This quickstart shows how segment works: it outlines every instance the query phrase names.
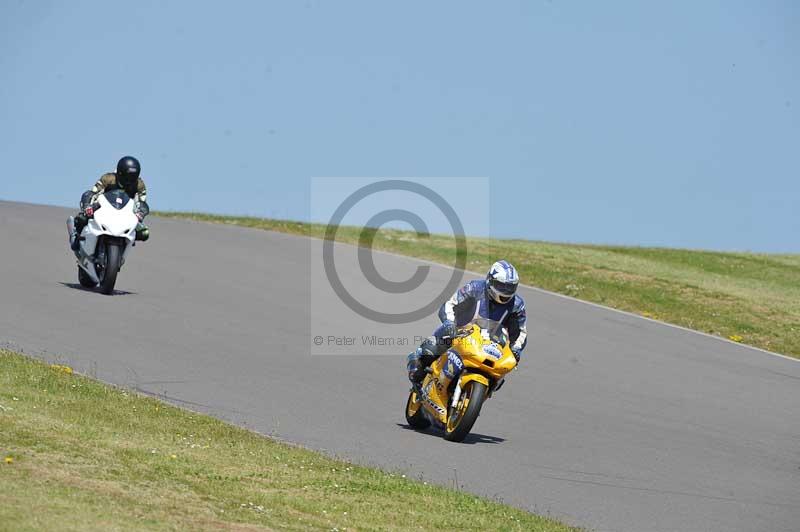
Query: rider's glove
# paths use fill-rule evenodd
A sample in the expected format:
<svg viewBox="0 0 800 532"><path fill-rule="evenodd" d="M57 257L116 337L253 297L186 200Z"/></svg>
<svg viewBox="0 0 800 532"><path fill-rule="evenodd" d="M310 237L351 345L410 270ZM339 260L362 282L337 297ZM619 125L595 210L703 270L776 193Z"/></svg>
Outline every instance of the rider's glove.
<svg viewBox="0 0 800 532"><path fill-rule="evenodd" d="M521 349L518 349L512 348L512 353L514 356L518 365L519 362L521 357Z"/></svg>
<svg viewBox="0 0 800 532"><path fill-rule="evenodd" d="M440 327L441 335L442 338L445 339L453 338L456 334L457 330L454 322L450 320L445 320Z"/></svg>
<svg viewBox="0 0 800 532"><path fill-rule="evenodd" d="M144 214L141 211L137 211L136 213L137 219L138 217L139 222L142 222L144 218Z"/></svg>
<svg viewBox="0 0 800 532"><path fill-rule="evenodd" d="M85 208L84 211L87 217L92 217L94 212L94 208L90 205Z"/></svg>

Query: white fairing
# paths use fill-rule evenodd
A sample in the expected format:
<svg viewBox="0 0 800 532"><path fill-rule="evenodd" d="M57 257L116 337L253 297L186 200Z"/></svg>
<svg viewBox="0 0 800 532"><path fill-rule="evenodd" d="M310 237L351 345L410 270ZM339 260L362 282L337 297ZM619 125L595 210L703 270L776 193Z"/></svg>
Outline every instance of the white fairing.
<svg viewBox="0 0 800 532"><path fill-rule="evenodd" d="M123 252L122 259L123 264L135 240L136 232L136 227L139 221L135 213L135 201L130 201L120 210L111 205L106 197L102 195L98 198L99 208L95 210L93 218L91 218L81 234L84 239L81 243L81 252L78 264L95 282L99 282L93 259L99 238L104 235L124 238L128 241Z"/></svg>

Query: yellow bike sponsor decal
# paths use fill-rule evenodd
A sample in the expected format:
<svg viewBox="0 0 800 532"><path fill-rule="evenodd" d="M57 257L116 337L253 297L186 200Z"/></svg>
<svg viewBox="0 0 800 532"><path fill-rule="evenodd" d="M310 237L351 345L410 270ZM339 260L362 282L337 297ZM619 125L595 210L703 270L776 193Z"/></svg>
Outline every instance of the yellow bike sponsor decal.
<svg viewBox="0 0 800 532"><path fill-rule="evenodd" d="M434 382L439 383L434 379L429 379L426 385L422 389L422 396L426 403L434 409L436 414L442 415L446 415L446 409L431 398L431 393Z"/></svg>

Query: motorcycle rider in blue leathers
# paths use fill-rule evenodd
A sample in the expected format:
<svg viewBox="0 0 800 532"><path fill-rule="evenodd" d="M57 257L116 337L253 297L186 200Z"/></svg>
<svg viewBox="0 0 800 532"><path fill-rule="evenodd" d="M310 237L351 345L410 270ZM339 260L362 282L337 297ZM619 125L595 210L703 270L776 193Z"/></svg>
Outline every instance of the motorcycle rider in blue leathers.
<svg viewBox="0 0 800 532"><path fill-rule="evenodd" d="M434 332L432 336L425 339L416 350L409 355L407 367L409 378L413 384L420 384L426 373L426 368L449 348L458 328L479 317L493 320L502 324L508 332L512 351L518 362L522 351L527 343L526 316L525 304L521 296L516 294L519 281L517 270L505 260L500 260L492 265L485 280L472 280L462 287L439 309L439 318L442 323Z"/></svg>

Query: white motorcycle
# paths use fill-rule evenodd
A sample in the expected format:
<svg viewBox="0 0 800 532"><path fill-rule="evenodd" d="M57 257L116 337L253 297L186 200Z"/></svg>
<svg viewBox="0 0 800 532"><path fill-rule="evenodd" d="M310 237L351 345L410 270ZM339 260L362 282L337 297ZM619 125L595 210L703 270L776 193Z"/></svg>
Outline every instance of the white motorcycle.
<svg viewBox="0 0 800 532"><path fill-rule="evenodd" d="M136 230L139 220L136 209L147 211L147 205L143 202L137 205L123 190L118 189L103 193L93 205L94 213L81 233L79 250L74 252L77 259L79 284L84 287L91 288L99 286L101 292L108 295L113 292L118 274L136 240ZM74 236L74 217L70 216L67 222L71 246Z"/></svg>

